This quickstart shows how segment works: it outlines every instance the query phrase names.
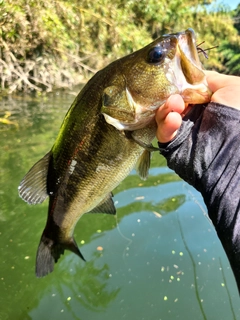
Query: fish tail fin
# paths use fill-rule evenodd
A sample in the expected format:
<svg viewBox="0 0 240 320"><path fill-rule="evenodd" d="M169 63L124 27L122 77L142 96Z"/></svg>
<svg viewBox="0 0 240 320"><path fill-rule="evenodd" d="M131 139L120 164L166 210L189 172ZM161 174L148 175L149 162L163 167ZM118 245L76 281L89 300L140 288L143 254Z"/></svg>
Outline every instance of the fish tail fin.
<svg viewBox="0 0 240 320"><path fill-rule="evenodd" d="M53 247L53 241L49 239L43 234L38 248L36 259L36 267L35 272L37 277L43 277L52 272L54 268L55 258L52 251ZM60 258L60 253L59 256Z"/></svg>
<svg viewBox="0 0 240 320"><path fill-rule="evenodd" d="M43 277L52 272L54 268L54 264L55 264L66 249L71 251L77 255L83 260L85 261L85 260L80 251L73 237L71 238L67 241L63 243L59 243L55 242L51 239L45 236L44 232L43 234L38 248L36 259L36 268L35 272L37 277Z"/></svg>

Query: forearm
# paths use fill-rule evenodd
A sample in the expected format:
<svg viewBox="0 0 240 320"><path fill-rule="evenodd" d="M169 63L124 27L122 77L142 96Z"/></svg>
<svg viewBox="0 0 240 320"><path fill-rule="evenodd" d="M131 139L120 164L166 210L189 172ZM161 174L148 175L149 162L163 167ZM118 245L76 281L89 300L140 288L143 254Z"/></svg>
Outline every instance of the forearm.
<svg viewBox="0 0 240 320"><path fill-rule="evenodd" d="M202 194L207 207L209 215L214 225L231 264L240 290L240 216L240 150L239 146L240 136L240 111L217 104L210 103L207 108L196 106L194 110L185 118L176 138L171 142L165 145L159 144L162 154L166 157L169 167L173 169L182 178L197 189Z"/></svg>

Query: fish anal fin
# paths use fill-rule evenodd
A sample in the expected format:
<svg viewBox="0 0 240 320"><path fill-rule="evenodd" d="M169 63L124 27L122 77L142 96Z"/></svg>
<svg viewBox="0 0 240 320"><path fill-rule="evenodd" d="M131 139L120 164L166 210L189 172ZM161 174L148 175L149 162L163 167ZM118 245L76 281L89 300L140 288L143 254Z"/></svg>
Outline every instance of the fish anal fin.
<svg viewBox="0 0 240 320"><path fill-rule="evenodd" d="M138 160L136 167L136 170L139 175L141 179L145 180L147 179L150 166L151 154L151 152L146 149L145 149Z"/></svg>
<svg viewBox="0 0 240 320"><path fill-rule="evenodd" d="M45 200L48 195L47 192L47 180L49 160L51 155L51 152L49 152L32 167L25 176L22 180L18 188L19 196L25 201L30 204L34 204L41 203Z"/></svg>
<svg viewBox="0 0 240 320"><path fill-rule="evenodd" d="M102 213L111 214L115 215L116 213L116 209L115 207L112 199L113 195L112 193L109 193L95 208L88 212L89 213Z"/></svg>
<svg viewBox="0 0 240 320"><path fill-rule="evenodd" d="M36 268L35 272L37 277L43 277L52 272L54 268L54 264L58 261L60 257L64 252L65 250L69 250L78 255L81 259L85 261L85 260L78 247L73 237L70 238L66 241L62 243L55 242L47 237L46 237L44 233L43 233L38 249L37 253L36 262Z"/></svg>

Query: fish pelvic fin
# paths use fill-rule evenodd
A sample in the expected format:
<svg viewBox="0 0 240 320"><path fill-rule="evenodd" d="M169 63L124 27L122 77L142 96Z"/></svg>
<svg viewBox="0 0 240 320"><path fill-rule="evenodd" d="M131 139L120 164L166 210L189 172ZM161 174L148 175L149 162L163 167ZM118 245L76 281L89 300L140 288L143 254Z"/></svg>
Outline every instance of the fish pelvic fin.
<svg viewBox="0 0 240 320"><path fill-rule="evenodd" d="M58 261L60 257L64 252L65 250L69 250L79 256L82 260L86 261L80 251L73 237L72 237L67 241L63 243L59 243L55 242L51 239L50 239L43 234L38 248L36 259L36 267L35 272L37 277L39 278L43 277L52 272L54 268L54 264Z"/></svg>
<svg viewBox="0 0 240 320"><path fill-rule="evenodd" d="M49 152L32 167L25 176L22 180L18 188L19 196L25 201L30 204L34 204L41 203L45 200L48 195L47 190L47 181L49 161L51 154L51 152Z"/></svg>
<svg viewBox="0 0 240 320"><path fill-rule="evenodd" d="M147 150L145 149L142 154L138 160L137 164L136 165L136 170L142 180L146 180L148 176L150 165L151 157L151 153Z"/></svg>

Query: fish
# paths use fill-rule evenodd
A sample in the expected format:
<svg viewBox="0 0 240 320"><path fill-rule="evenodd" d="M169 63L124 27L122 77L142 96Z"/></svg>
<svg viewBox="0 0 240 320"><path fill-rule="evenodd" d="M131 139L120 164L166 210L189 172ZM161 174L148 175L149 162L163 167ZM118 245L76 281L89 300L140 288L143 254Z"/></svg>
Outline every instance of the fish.
<svg viewBox="0 0 240 320"><path fill-rule="evenodd" d="M181 32L164 35L155 40L143 48L113 62L95 74L82 89L73 102L64 119L52 149L30 169L20 183L18 188L19 196L29 204L40 204L48 197L49 201L47 222L41 237L36 256L36 277L43 277L52 272L56 263L65 250L69 250L85 260L74 238L74 229L79 219L85 214L99 213L115 215L117 210L114 205L112 192L135 167L142 180L147 178L150 165L150 158L151 152L157 149L152 144L156 131L155 112L167 99L170 95L178 93L182 96L186 104L199 104L209 102L212 94L207 84L205 74L201 63L199 59L194 30L190 28Z"/></svg>

